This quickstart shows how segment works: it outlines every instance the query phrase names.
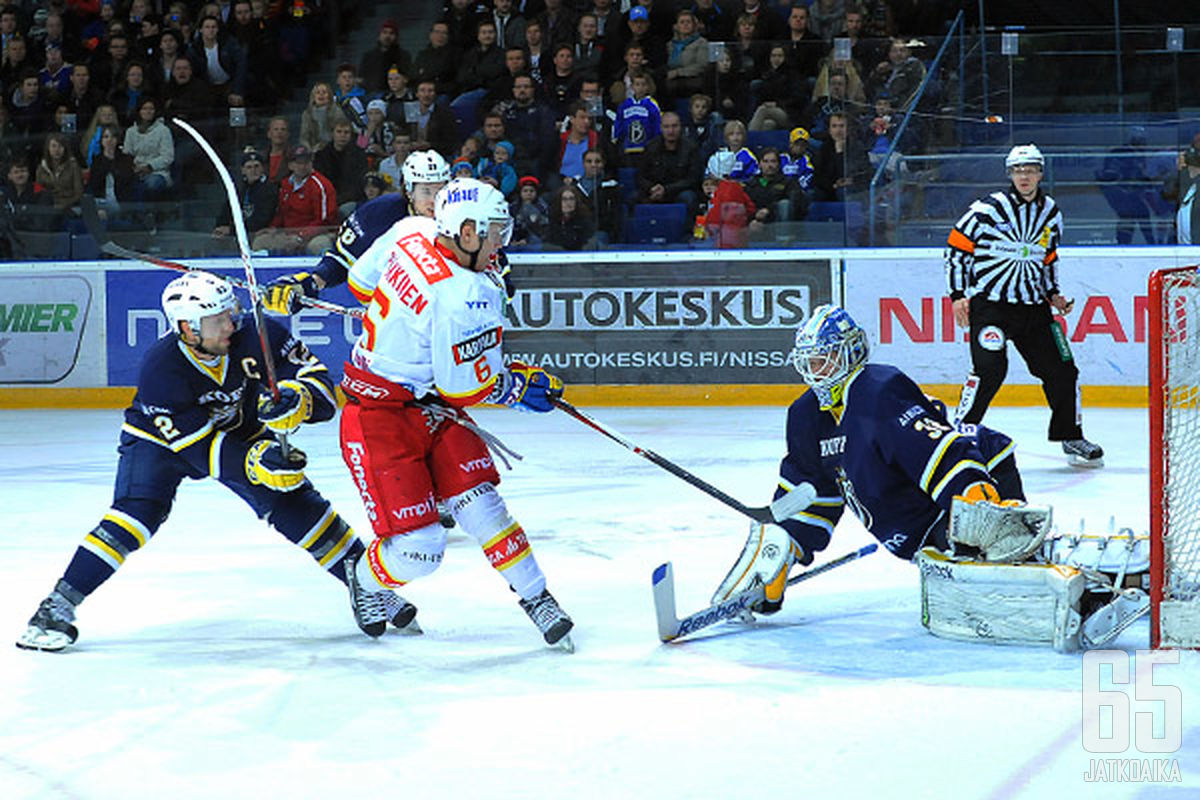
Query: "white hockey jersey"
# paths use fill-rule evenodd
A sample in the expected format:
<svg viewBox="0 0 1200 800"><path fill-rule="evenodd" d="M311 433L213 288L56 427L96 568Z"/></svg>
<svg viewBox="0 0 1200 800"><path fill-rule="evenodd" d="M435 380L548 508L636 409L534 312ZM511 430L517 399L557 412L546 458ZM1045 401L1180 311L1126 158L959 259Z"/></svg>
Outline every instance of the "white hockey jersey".
<svg viewBox="0 0 1200 800"><path fill-rule="evenodd" d="M361 255L350 270L348 280L355 294L368 303L362 332L350 356L353 365L401 385L418 397L434 391L456 406L468 406L485 399L504 370L501 345L506 297L501 284L489 273L478 273L458 265L447 251L437 247L435 220L413 215L396 223Z"/></svg>

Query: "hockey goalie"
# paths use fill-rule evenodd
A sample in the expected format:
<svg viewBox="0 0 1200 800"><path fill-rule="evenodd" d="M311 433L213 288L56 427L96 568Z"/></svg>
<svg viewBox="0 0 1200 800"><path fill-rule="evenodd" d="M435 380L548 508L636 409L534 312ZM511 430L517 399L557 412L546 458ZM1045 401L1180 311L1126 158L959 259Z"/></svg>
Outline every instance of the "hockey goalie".
<svg viewBox="0 0 1200 800"><path fill-rule="evenodd" d="M895 367L868 363L868 337L844 309L829 305L818 307L796 334L790 361L810 390L790 405L787 418L787 452L781 463L776 499L796 490L815 491L815 501L776 526L755 524L739 558L713 596L715 604L753 587L762 587L765 598L751 610L767 615L780 609L792 565L806 565L829 544L834 527L847 507L892 555L916 562L921 576L922 622L935 636L1016 644L1049 644L1062 652L1105 645L1148 610L1149 545L1147 537L1134 535L1062 537L1051 535L1051 508L1026 503L1011 439L985 426L953 426L941 402L927 397L912 380Z"/></svg>

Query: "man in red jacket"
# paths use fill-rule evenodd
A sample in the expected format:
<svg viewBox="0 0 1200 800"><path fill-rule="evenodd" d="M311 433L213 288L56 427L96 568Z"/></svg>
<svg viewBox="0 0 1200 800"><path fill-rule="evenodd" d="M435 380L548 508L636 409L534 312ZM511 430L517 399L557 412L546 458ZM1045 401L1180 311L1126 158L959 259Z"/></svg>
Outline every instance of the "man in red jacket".
<svg viewBox="0 0 1200 800"><path fill-rule="evenodd" d="M311 151L301 144L290 150L288 166L291 174L282 180L279 190L277 211L269 226L260 232L253 240L253 249L285 254L307 253L318 256L331 246L339 219L336 191L328 178L313 169Z"/></svg>

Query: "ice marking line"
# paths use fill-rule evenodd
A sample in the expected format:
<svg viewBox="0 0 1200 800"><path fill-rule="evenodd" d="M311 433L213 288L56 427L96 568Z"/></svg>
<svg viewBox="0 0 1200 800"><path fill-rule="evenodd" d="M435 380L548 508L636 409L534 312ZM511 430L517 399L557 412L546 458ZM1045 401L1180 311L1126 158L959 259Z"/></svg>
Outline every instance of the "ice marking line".
<svg viewBox="0 0 1200 800"><path fill-rule="evenodd" d="M1038 753L1016 769L990 794L986 796L986 800L1009 800L1027 789L1031 780L1054 762L1066 747L1080 735L1080 724L1075 721L1052 742Z"/></svg>

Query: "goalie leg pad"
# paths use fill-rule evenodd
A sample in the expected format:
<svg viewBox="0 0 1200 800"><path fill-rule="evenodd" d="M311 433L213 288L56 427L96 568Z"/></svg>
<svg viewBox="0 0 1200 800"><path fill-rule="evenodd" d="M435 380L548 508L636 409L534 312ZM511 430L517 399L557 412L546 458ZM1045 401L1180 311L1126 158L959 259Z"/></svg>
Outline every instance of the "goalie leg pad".
<svg viewBox="0 0 1200 800"><path fill-rule="evenodd" d="M1111 536L1102 535L1056 536L1045 539L1041 552L1042 558L1047 562L1075 567L1082 570L1100 572L1107 576L1147 576L1150 566L1150 541L1147 535L1134 535L1130 529L1123 529L1119 534Z"/></svg>
<svg viewBox="0 0 1200 800"><path fill-rule="evenodd" d="M1087 581L1079 570L1065 566L1041 564L1005 564L956 560L932 548L925 548L915 558L921 577L922 623L933 635L957 640L1026 645L1051 645L1060 652L1074 651L1080 648L1080 603Z"/></svg>
<svg viewBox="0 0 1200 800"><path fill-rule="evenodd" d="M755 588L764 588L765 602L753 609L762 613L772 613L780 608L786 588L788 575L793 564L798 560L804 560L802 551L785 530L776 526L752 522L750 532L737 561L713 594L712 603L716 605L724 602L734 595Z"/></svg>
<svg viewBox="0 0 1200 800"><path fill-rule="evenodd" d="M986 562L1015 562L1024 560L1039 549L1050 530L1052 516L1050 507L1024 505L1014 506L982 501L972 503L956 497L952 502L948 536L952 548L959 544L979 550Z"/></svg>

